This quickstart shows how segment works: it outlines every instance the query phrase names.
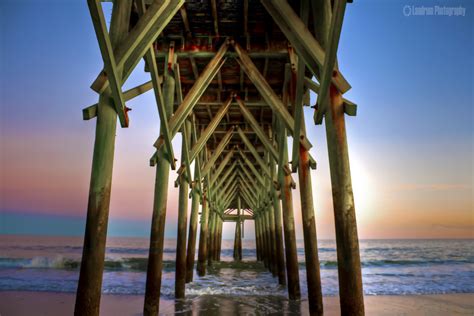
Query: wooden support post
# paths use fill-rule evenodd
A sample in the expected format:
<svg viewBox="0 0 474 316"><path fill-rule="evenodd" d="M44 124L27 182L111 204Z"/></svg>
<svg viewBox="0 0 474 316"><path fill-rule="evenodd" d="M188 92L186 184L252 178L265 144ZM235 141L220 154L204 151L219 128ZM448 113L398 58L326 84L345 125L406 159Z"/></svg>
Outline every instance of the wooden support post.
<svg viewBox="0 0 474 316"><path fill-rule="evenodd" d="M190 219L189 230L188 244L187 248L186 267L186 282L188 283L193 281L194 264L196 244L197 228L198 217L200 201L200 197L199 192L197 189L197 185L194 185L192 192L192 202ZM198 166L196 164L194 173L196 180Z"/></svg>
<svg viewBox="0 0 474 316"><path fill-rule="evenodd" d="M242 223L243 223L241 218L242 212L241 203L241 199L240 194L237 198L238 212L238 216L239 216L237 224L239 232L238 237L238 244L237 251L238 259L241 260L242 260Z"/></svg>
<svg viewBox="0 0 474 316"><path fill-rule="evenodd" d="M309 307L311 315L323 315L323 307L319 259L318 254L317 236L314 210L311 178L308 151L301 145L300 150L298 168L299 183L301 206L303 230L304 239L305 255ZM304 115L302 118L302 126L304 129Z"/></svg>
<svg viewBox="0 0 474 316"><path fill-rule="evenodd" d="M179 180L180 182L179 193L178 216L177 241L176 252L176 262L175 285L175 298L179 299L185 297L186 265L186 238L187 216L189 188L189 184L185 175L181 175ZM191 123L187 120L183 126L183 131L182 135L183 139L181 152L182 156L181 163L184 163L187 147L186 149L184 138L188 137L187 142L190 142L191 128ZM188 129L185 133L184 129Z"/></svg>
<svg viewBox="0 0 474 316"><path fill-rule="evenodd" d="M345 124L344 109L342 95L336 87L329 85L329 99L328 108L325 114L326 135L330 168L332 191L335 220L340 302L342 315L364 315L364 302L357 228L353 193L350 172L350 166ZM331 16L331 2L327 0L320 0L312 2L316 39L320 41L323 47L327 47Z"/></svg>
<svg viewBox="0 0 474 316"><path fill-rule="evenodd" d="M202 199L202 206L201 223L199 243L199 251L198 256L197 271L199 276L204 276L206 273L207 246L208 230L208 224L209 212L207 202L206 192L204 191Z"/></svg>
<svg viewBox="0 0 474 316"><path fill-rule="evenodd" d="M364 315L364 304L358 236L355 207L350 172L350 164L345 125L344 110L342 104L342 96L332 84L330 87L329 107L325 117L326 132L331 178L334 213L335 217L337 252L341 314L348 315Z"/></svg>
<svg viewBox="0 0 474 316"><path fill-rule="evenodd" d="M214 250L215 228L216 230L216 219L217 215L214 208L210 211L209 224L208 244L208 248L207 261L208 266L212 266L212 258Z"/></svg>
<svg viewBox="0 0 474 316"><path fill-rule="evenodd" d="M256 247L256 251L257 261L261 261L261 249L259 237L259 228L257 224L257 215L255 215L254 222L255 237Z"/></svg>
<svg viewBox="0 0 474 316"><path fill-rule="evenodd" d="M219 231L218 243L217 260L220 261L221 252L222 244L222 238L223 224L223 220L220 220Z"/></svg>
<svg viewBox="0 0 474 316"><path fill-rule="evenodd" d="M103 272L110 200L115 140L117 121L117 114L109 96L100 95L99 100L91 175L83 249L79 278L74 311L75 315L99 315ZM113 47L119 41L121 36L126 34L129 21L131 6L125 1L117 1L113 6L110 37Z"/></svg>
<svg viewBox="0 0 474 316"><path fill-rule="evenodd" d="M157 161L155 181L155 185L153 209L151 228L149 256L148 260L144 310L144 316L154 315L158 315L159 311L160 292L161 286L162 266L165 224L170 164L169 157L166 151L166 146L157 151ZM163 88L164 96L164 103L166 106L166 113L169 119L173 111L174 98L175 92L175 82L174 77L170 74L166 74Z"/></svg>
<svg viewBox="0 0 474 316"><path fill-rule="evenodd" d="M278 274L279 284L286 285L286 280L284 252L283 242L282 227L282 217L280 201L278 194L273 184L270 189L272 196L273 208L275 223L275 230L276 252L277 260ZM271 167L272 175L275 171L275 160L271 159Z"/></svg>
<svg viewBox="0 0 474 316"><path fill-rule="evenodd" d="M281 172L280 184L283 214L283 225L284 229L287 273L288 288L289 298L292 300L300 299L299 269L298 265L296 240L295 231L295 226L293 208L292 191L292 181L291 176ZM280 163L283 165L288 163L287 139L286 130L283 124L279 122L279 128L275 129L280 132L278 140L279 147L282 152Z"/></svg>

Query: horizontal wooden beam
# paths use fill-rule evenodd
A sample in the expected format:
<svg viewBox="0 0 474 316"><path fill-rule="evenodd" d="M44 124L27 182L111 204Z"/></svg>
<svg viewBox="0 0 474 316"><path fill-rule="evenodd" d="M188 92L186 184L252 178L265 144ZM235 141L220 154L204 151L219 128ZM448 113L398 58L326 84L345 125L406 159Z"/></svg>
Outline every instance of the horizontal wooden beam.
<svg viewBox="0 0 474 316"><path fill-rule="evenodd" d="M251 58L257 58L255 59L263 58L284 59L288 59L288 51L285 49L281 49L277 50L259 50L249 51L248 53ZM215 56L216 52L210 51L195 50L191 51L182 50L178 50L174 52L178 59L187 59L192 57L201 59L212 58ZM225 53L224 57L229 58L234 58L238 57L237 52L229 51ZM158 58L163 58L167 55L166 51L156 50L156 54Z"/></svg>
<svg viewBox="0 0 474 316"><path fill-rule="evenodd" d="M153 84L151 80L142 84L123 92L123 97L125 101L128 101L152 89L153 88ZM83 116L83 120L89 120L97 116L97 113L98 103L96 103L92 105L87 107L82 110ZM159 82L161 85L162 81L162 77L159 77Z"/></svg>
<svg viewBox="0 0 474 316"><path fill-rule="evenodd" d="M356 116L357 114L357 104L356 104L349 100L345 98L343 98L343 103L344 111L347 115L352 116ZM311 79L307 77L305 79L305 84L309 89L313 91L317 94L319 94L320 90L320 85Z"/></svg>
<svg viewBox="0 0 474 316"><path fill-rule="evenodd" d="M223 218L224 222L231 222L246 220L252 220L255 218L251 215L242 215L230 214L226 214L228 215L224 215Z"/></svg>

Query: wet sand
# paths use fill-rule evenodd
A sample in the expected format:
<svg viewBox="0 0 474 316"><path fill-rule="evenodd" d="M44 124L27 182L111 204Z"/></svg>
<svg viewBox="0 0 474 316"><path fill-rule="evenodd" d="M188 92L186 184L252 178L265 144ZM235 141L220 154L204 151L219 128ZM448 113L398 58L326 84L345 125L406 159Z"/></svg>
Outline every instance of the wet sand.
<svg viewBox="0 0 474 316"><path fill-rule="evenodd" d="M291 302L280 297L258 296L244 296L238 297L205 295L179 302L162 299L160 310L162 315L174 315L176 310L179 315L282 315L308 315L308 308L307 301ZM438 295L384 296L365 296L366 315L474 315L474 294L443 294ZM0 316L45 315L51 316L60 315L73 315L75 295L71 293L25 292L2 291L0 295ZM103 295L101 306L101 315L141 315L143 303L143 296L127 295ZM337 297L324 297L325 315L339 315L339 303Z"/></svg>

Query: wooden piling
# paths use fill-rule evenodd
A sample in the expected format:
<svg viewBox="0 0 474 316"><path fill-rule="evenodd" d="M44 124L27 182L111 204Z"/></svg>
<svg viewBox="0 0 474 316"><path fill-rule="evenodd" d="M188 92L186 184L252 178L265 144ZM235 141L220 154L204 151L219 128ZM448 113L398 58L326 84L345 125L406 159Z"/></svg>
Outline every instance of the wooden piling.
<svg viewBox="0 0 474 316"><path fill-rule="evenodd" d="M308 302L311 315L323 315L323 307L321 283L320 272L320 266L318 254L316 227L313 201L312 188L308 150L300 145L300 158L298 166L298 170L300 194L302 218L304 240L305 254L306 269L308 292Z"/></svg>
<svg viewBox="0 0 474 316"><path fill-rule="evenodd" d="M189 183L185 173L183 173L179 179L179 193L178 216L177 241L176 250L176 258L175 289L175 298L179 299L185 297L186 269L186 236L187 218ZM187 133L182 133L182 137L188 136L187 142L190 143L191 129L191 122L186 121L183 127L187 129ZM187 149L183 140L181 150L182 156L181 163L184 164L184 153Z"/></svg>
<svg viewBox="0 0 474 316"><path fill-rule="evenodd" d="M209 223L208 246L207 262L208 266L212 266L213 254L214 250L215 228L216 230L216 217L217 215L214 209L213 209L210 214Z"/></svg>
<svg viewBox="0 0 474 316"><path fill-rule="evenodd" d="M332 191L335 220L339 285L341 312L344 315L364 315L364 306L362 280L356 217L353 193L350 172L349 156L347 143L344 112L342 100L342 96L332 84L330 87L330 100L328 110L325 115L326 131L331 177Z"/></svg>
<svg viewBox="0 0 474 316"><path fill-rule="evenodd" d="M110 201L115 139L117 120L117 113L109 97L102 94L99 98L91 176L88 203L87 215L81 264L74 311L74 315L99 315L106 242L108 220ZM114 47L127 33L130 16L131 5L126 1L118 1L113 4L110 32L110 40Z"/></svg>
<svg viewBox="0 0 474 316"><path fill-rule="evenodd" d="M186 283L193 282L194 264L196 246L197 228L200 199L199 191L197 190L197 186L195 185L192 190L192 202L190 218L189 231L187 251L186 262ZM195 180L197 173L195 170Z"/></svg>
<svg viewBox="0 0 474 316"><path fill-rule="evenodd" d="M336 237L340 306L342 315L364 315L364 302L361 271L358 237L353 193L350 172L350 165L346 133L344 110L341 93L331 84L329 88L328 107L325 113L325 123L331 179ZM314 31L316 40L321 44L322 48L326 49L330 40L329 36L332 17L332 8L330 0L318 0L311 3L314 21ZM322 76L323 70L321 66L319 71Z"/></svg>
<svg viewBox="0 0 474 316"><path fill-rule="evenodd" d="M281 174L280 184L281 190L281 195L283 214L283 221L286 259L287 275L287 279L289 298L292 300L300 299L299 269L297 255L297 251L295 230L292 194L292 181L291 174L287 174L283 171ZM288 163L288 156L286 130L283 124L279 124L279 146L282 146L283 154L283 159L280 163L284 165Z"/></svg>
<svg viewBox="0 0 474 316"><path fill-rule="evenodd" d="M276 253L277 263L279 284L286 285L285 259L284 258L285 254L284 251L282 229L282 217L280 200L277 192L274 186L272 184L271 188L273 208L275 223L275 233ZM272 178L275 171L275 159L271 159L271 164Z"/></svg>
<svg viewBox="0 0 474 316"><path fill-rule="evenodd" d="M208 226L209 213L207 199L206 195L208 193L204 191L202 199L202 211L200 225L201 223L200 231L199 246L198 259L197 268L197 272L199 276L204 276L206 273L207 248Z"/></svg>
<svg viewBox="0 0 474 316"><path fill-rule="evenodd" d="M169 157L164 146L157 151L157 159L154 196L153 211L151 227L150 244L147 271L145 296L144 311L144 316L158 315L159 311L159 307L161 283L164 236L168 190L168 185L170 165L170 160L173 157ZM164 102L166 107L168 119L170 118L173 110L175 86L175 80L171 74L166 74L163 88L164 92Z"/></svg>

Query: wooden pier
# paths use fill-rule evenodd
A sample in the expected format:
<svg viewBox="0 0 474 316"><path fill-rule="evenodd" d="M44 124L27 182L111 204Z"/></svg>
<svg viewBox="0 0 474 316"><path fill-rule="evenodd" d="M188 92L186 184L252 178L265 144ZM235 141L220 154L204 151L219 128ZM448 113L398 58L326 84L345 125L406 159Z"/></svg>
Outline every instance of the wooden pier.
<svg viewBox="0 0 474 316"><path fill-rule="evenodd" d="M75 309L75 315L99 315L99 311L111 188L117 118L122 128L134 127L128 116L127 101L149 90L153 91L160 120L160 135L156 135L155 152L149 161L156 174L144 310L144 315L157 315L159 311L164 236L169 177L176 177L175 185L180 187L178 213L175 298L184 298L186 283L193 281L194 268L200 276L205 275L208 267L220 259L223 222L235 222L234 261L242 260L243 223L253 219L255 226L257 257L274 276L277 283L287 286L289 299L300 299L300 282L307 282L309 307L311 315L323 315L323 307L311 173L317 163L308 150L313 146L305 131L304 105L314 107L314 124L325 124L329 156L336 235L341 311L342 315L364 315L364 306L357 229L344 115L356 115L356 105L342 96L351 87L337 65L337 51L347 0L190 0L114 0L110 27L108 31L100 0L87 0L104 64L90 87L98 93L98 103L83 109L84 120L96 118L96 131L83 253ZM299 280L293 191L299 185L307 280ZM151 80L124 92L122 85L143 58ZM178 132L182 135L181 157L175 157L172 141ZM317 103L312 105L309 100L310 91L317 93ZM288 137L292 137L292 146L288 146ZM188 219L188 203L192 211Z"/></svg>

